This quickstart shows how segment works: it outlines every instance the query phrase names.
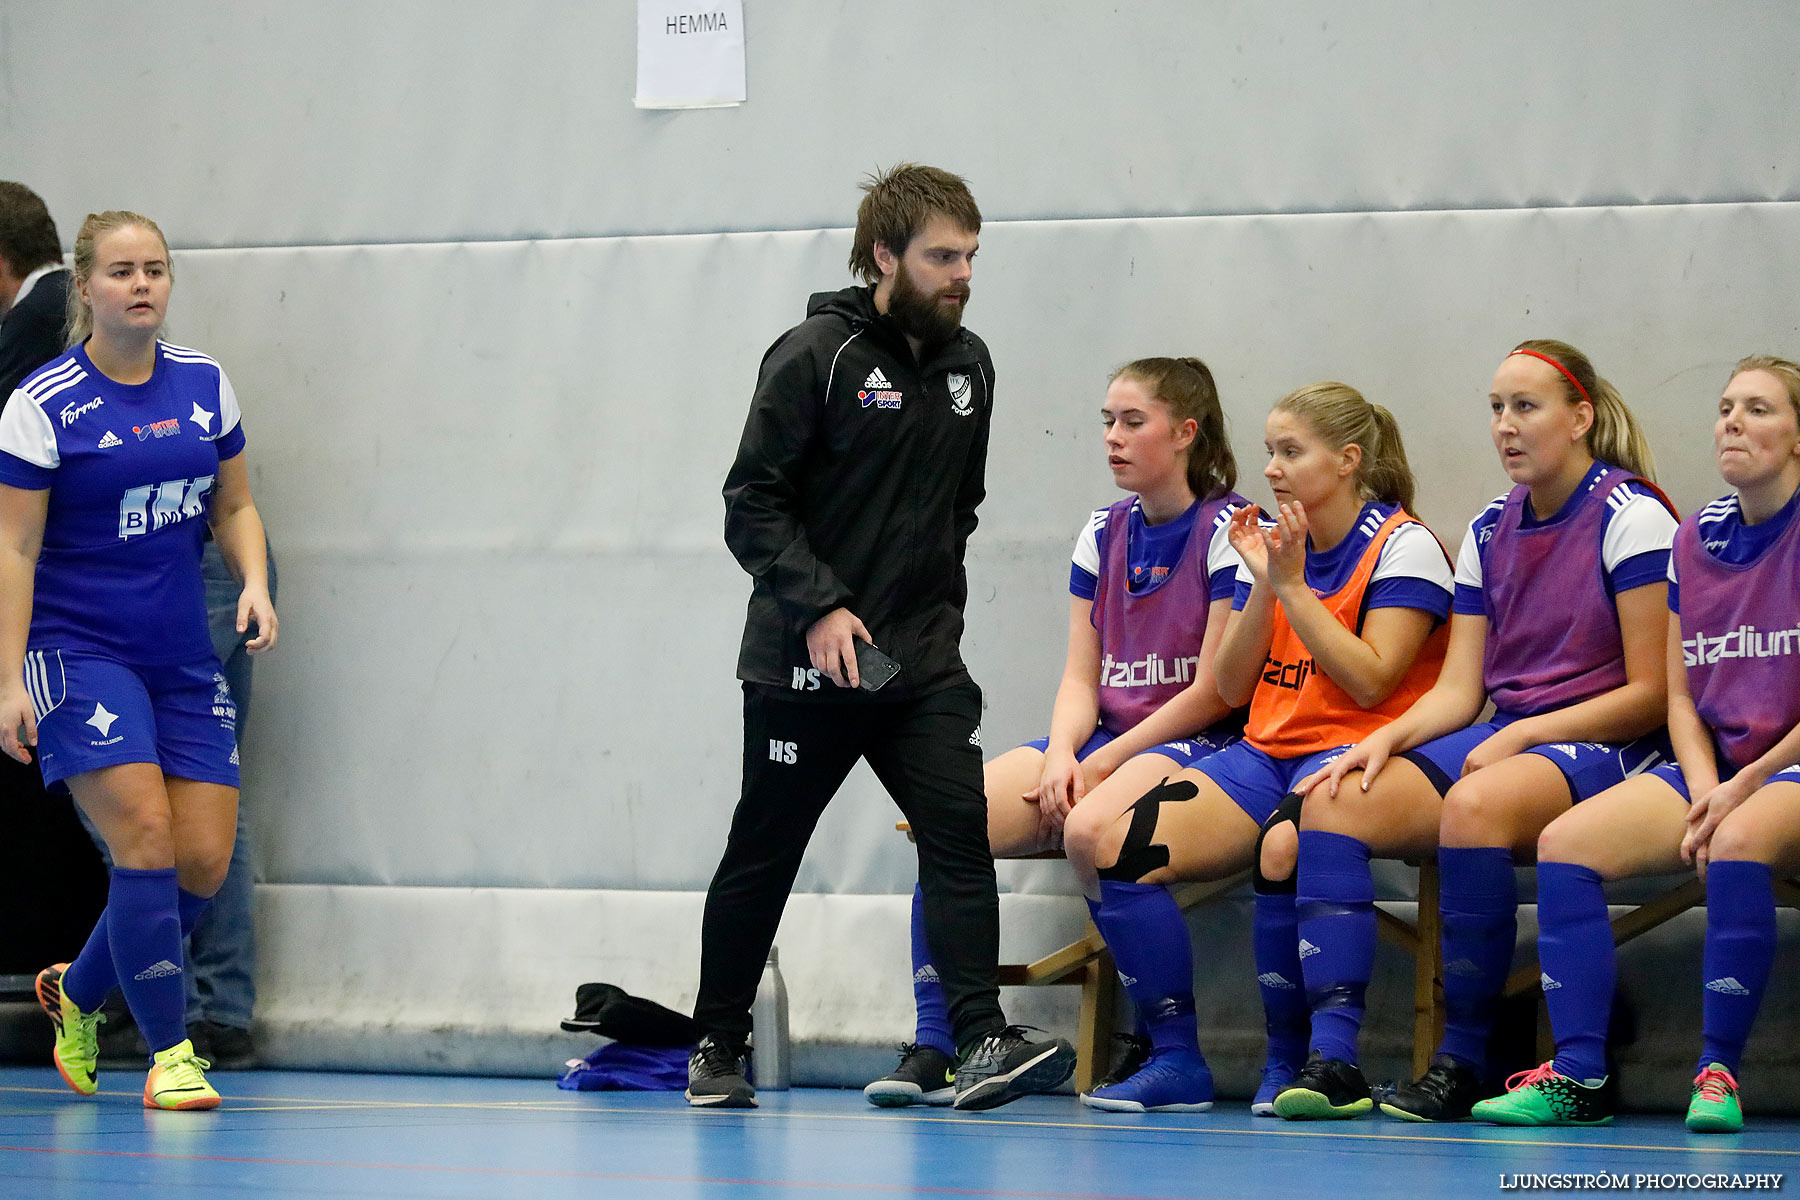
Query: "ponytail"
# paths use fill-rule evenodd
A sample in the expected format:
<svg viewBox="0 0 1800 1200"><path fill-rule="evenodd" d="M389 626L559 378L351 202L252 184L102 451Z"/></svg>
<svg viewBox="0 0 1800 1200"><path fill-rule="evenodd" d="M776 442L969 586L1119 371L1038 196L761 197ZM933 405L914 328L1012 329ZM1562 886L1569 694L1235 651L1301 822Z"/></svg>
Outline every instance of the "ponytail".
<svg viewBox="0 0 1800 1200"><path fill-rule="evenodd" d="M1354 443L1362 452L1355 480L1362 497L1397 506L1412 514L1416 486L1396 420L1388 409L1367 401L1356 389L1339 382L1320 382L1296 390L1278 402L1274 408L1302 417L1317 436L1339 450Z"/></svg>
<svg viewBox="0 0 1800 1200"><path fill-rule="evenodd" d="M1563 377L1565 397L1572 406L1584 400L1589 403L1595 417L1586 438L1587 449L1595 459L1624 469L1651 482L1655 482L1655 460L1639 424L1614 385L1598 375L1587 356L1573 346L1553 339L1533 339L1521 343L1510 353L1523 354L1548 362Z"/></svg>
<svg viewBox="0 0 1800 1200"><path fill-rule="evenodd" d="M1136 383L1168 408L1173 425L1189 419L1196 421L1197 431L1187 450L1186 475L1189 488L1197 498L1205 500L1218 498L1234 489L1238 472L1225 427L1225 420L1212 372L1200 358L1151 357L1131 361L1114 372L1109 382L1123 379Z"/></svg>

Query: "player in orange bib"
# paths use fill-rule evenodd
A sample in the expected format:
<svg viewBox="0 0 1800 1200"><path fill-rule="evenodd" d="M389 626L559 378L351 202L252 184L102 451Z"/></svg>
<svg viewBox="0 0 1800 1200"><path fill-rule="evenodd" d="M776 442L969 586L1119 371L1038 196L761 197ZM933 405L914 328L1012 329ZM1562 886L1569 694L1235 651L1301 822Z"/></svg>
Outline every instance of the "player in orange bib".
<svg viewBox="0 0 1800 1200"><path fill-rule="evenodd" d="M1192 953L1185 923L1166 884L1224 877L1256 862L1260 828L1273 817L1292 784L1403 710L1432 685L1442 659L1451 592L1450 562L1433 534L1408 513L1414 482L1392 414L1342 383L1317 383L1291 393L1277 404L1266 421L1267 477L1279 507L1274 524L1263 529L1250 509L1233 516L1232 543L1244 562L1233 606L1239 610L1217 649L1214 677L1224 701L1250 705L1246 739L1166 779L1119 816L1097 822L1077 807L1065 826L1065 850L1091 861L1102 883L1095 918L1152 1038L1153 1056L1135 1076L1082 1097L1089 1107L1128 1111L1190 1111L1210 1105L1213 1085L1196 1037ZM1296 968L1281 976L1262 969L1264 960L1295 957L1294 897L1274 894L1258 878L1258 962L1271 1031L1270 1060L1253 1110L1266 1113L1277 1089L1295 1079L1305 1047L1306 1005Z"/></svg>

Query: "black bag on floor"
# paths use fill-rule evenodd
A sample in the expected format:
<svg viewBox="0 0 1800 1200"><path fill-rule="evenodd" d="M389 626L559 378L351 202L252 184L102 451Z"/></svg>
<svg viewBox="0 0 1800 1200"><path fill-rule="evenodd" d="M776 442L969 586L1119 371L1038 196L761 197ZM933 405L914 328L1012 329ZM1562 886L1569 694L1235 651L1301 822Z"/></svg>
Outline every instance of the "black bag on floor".
<svg viewBox="0 0 1800 1200"><path fill-rule="evenodd" d="M589 1032L621 1042L650 1047L691 1048L699 1041L700 1031L691 1018L652 1001L631 995L615 985L604 983L586 983L578 986L574 1016L561 1022L561 1027L568 1032Z"/></svg>

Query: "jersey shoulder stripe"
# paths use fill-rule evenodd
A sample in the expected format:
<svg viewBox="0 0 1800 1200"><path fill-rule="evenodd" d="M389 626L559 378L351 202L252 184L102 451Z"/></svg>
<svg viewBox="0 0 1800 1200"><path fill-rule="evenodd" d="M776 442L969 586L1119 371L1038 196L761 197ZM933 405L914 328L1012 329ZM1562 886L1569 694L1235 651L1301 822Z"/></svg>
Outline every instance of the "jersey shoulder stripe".
<svg viewBox="0 0 1800 1200"><path fill-rule="evenodd" d="M69 358L64 361L48 364L23 381L18 389L40 404L67 387L80 382L86 378L86 372L75 358Z"/></svg>
<svg viewBox="0 0 1800 1200"><path fill-rule="evenodd" d="M167 343L158 343L162 356L175 361L207 365L220 369L220 365L216 360L200 351Z"/></svg>

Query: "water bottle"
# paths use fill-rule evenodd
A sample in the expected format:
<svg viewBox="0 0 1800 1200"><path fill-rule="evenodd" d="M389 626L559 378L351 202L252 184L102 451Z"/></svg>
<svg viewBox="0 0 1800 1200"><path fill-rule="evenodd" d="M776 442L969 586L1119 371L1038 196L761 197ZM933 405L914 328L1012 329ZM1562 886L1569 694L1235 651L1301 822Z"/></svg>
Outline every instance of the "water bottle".
<svg viewBox="0 0 1800 1200"><path fill-rule="evenodd" d="M778 964L778 950L771 946L752 1006L754 1087L764 1091L788 1090L790 1083L789 1033L787 992Z"/></svg>

